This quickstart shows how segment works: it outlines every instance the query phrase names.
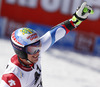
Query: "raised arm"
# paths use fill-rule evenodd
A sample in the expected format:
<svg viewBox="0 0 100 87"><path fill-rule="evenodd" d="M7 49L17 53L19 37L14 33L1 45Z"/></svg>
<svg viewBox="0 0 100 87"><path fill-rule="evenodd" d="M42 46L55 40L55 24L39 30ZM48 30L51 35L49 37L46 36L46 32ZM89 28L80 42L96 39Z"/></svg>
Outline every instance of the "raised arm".
<svg viewBox="0 0 100 87"><path fill-rule="evenodd" d="M46 51L49 47L50 47L57 41L66 35L67 33L76 28L80 25L82 21L86 20L89 14L93 14L93 12L92 8L88 5L87 4L85 1L77 10L73 15L73 17L72 18L61 23L56 26L55 26L49 31L41 37L42 47L42 52Z"/></svg>

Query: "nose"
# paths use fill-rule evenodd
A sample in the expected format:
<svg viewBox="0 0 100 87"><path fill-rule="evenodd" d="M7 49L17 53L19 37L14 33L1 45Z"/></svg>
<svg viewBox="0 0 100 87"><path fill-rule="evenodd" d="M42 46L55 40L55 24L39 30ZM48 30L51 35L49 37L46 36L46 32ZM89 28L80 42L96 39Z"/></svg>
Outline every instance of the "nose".
<svg viewBox="0 0 100 87"><path fill-rule="evenodd" d="M40 50L37 50L33 53L36 54L40 52Z"/></svg>
<svg viewBox="0 0 100 87"><path fill-rule="evenodd" d="M37 51L32 55L37 56L38 56L40 51Z"/></svg>

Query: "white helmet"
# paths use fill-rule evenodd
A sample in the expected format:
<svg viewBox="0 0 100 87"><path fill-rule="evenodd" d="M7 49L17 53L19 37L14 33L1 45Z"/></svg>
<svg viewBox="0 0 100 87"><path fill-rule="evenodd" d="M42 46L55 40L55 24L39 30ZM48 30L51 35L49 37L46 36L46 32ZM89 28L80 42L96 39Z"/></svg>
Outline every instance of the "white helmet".
<svg viewBox="0 0 100 87"><path fill-rule="evenodd" d="M23 59L27 59L27 54L28 52L26 48L28 47L26 46L33 45L40 45L40 40L39 36L36 31L32 30L34 29L26 28L20 28L16 30L12 33L11 38L11 42L15 52L19 57Z"/></svg>

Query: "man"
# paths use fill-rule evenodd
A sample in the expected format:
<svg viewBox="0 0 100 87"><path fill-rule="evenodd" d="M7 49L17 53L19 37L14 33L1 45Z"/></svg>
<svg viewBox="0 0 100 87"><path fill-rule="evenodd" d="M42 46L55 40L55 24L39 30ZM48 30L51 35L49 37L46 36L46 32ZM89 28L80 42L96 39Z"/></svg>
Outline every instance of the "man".
<svg viewBox="0 0 100 87"><path fill-rule="evenodd" d="M13 47L16 54L16 55L13 56L9 62L5 71L3 75L2 76L2 80L0 86L1 87L44 87L42 86L41 71L41 66L40 62L41 58L41 53L45 52L49 47L50 47L57 41L66 35L67 33L75 28L80 25L80 23L86 19L87 19L88 15L93 13L93 11L91 7L86 4L88 3L84 2L77 10L71 19L68 20L63 22L58 25L54 27L49 31L41 37L39 37L37 33L33 29L27 28L20 28L14 31L11 36L11 42Z"/></svg>

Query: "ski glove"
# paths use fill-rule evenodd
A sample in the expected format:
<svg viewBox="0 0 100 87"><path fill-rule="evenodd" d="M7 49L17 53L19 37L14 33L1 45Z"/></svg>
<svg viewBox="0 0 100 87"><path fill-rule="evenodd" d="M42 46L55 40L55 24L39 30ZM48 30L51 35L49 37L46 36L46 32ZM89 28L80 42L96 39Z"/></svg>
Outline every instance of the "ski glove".
<svg viewBox="0 0 100 87"><path fill-rule="evenodd" d="M82 4L77 10L74 15L75 17L81 21L85 20L85 18L86 20L89 14L93 14L94 12L91 7L92 6L87 5L87 2L83 2Z"/></svg>
<svg viewBox="0 0 100 87"><path fill-rule="evenodd" d="M92 6L87 5L87 2L83 2L82 4L73 15L72 20L76 28L77 27L81 24L82 21L86 20L89 14L93 14L94 12L91 7Z"/></svg>

